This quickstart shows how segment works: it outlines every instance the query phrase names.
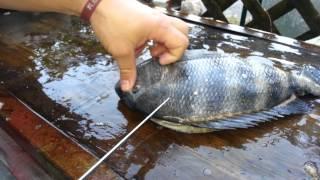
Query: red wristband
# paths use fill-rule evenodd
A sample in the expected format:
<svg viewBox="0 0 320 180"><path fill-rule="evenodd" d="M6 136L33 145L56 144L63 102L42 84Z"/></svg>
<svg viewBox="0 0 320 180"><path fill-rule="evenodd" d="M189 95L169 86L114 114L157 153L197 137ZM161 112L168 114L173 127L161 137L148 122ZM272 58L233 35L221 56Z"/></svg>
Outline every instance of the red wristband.
<svg viewBox="0 0 320 180"><path fill-rule="evenodd" d="M90 18L98 5L99 4L101 0L88 0L85 5L81 13L81 14L80 18L86 21L90 21Z"/></svg>

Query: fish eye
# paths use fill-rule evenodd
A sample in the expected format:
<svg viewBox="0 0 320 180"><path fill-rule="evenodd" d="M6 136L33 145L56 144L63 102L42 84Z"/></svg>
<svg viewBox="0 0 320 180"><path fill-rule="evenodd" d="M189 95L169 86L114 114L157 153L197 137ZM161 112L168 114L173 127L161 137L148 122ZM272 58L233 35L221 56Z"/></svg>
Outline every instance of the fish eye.
<svg viewBox="0 0 320 180"><path fill-rule="evenodd" d="M139 85L135 85L132 90L133 93L137 93L139 90L141 86Z"/></svg>

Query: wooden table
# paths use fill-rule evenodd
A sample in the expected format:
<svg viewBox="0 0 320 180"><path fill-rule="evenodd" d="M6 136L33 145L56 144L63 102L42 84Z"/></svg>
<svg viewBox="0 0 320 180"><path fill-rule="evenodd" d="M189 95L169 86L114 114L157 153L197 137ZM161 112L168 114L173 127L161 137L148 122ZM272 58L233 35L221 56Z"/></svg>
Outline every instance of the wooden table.
<svg viewBox="0 0 320 180"><path fill-rule="evenodd" d="M72 17L50 14L13 13L6 16L0 15L0 81L3 87L25 103L73 140L93 154L100 157L106 152L128 132L143 119L144 115L129 109L120 101L114 90L114 86L118 79L117 66L96 40L89 26ZM150 122L145 125L107 160L105 164L123 178L150 179L260 179L303 179L307 177L303 169L305 161L312 161L320 165L320 101L310 99L315 108L310 114L289 117L279 120L261 124L257 127L246 129L216 132L205 134L182 134L158 126ZM272 59L274 63L282 59L300 63L319 63L320 57L320 48L312 46L290 39L252 30L204 20L196 23L190 21L190 49L206 48L212 50L222 51L244 57L257 59L266 58ZM145 52L138 61L146 60L150 56ZM204 21L207 25L198 25Z"/></svg>

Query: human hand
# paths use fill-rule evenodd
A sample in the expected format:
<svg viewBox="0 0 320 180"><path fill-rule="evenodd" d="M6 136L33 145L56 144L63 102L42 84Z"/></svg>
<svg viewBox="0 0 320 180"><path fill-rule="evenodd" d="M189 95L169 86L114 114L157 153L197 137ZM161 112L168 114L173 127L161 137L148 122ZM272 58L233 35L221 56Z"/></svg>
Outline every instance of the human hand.
<svg viewBox="0 0 320 180"><path fill-rule="evenodd" d="M116 60L120 69L120 77L121 89L124 91L130 91L134 85L136 78L136 67L135 58L145 45L147 41L152 40L155 42L155 46L151 50L152 56L159 57L160 64L168 64L174 62L180 58L187 47L189 42L187 37L188 31L187 25L182 21L173 17L169 17L147 6L142 4L135 0L102 0L90 19L94 32L95 30L96 35L106 49Z"/></svg>

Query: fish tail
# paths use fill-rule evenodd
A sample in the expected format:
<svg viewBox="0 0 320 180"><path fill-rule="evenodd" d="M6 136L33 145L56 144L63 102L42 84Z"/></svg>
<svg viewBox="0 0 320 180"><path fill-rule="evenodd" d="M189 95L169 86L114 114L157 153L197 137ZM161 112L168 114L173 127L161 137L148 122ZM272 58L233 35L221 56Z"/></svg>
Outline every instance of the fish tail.
<svg viewBox="0 0 320 180"><path fill-rule="evenodd" d="M311 94L315 96L320 96L320 67L317 67L309 65L305 65L298 69L291 72L291 84L294 88L297 94L302 95L307 94Z"/></svg>

